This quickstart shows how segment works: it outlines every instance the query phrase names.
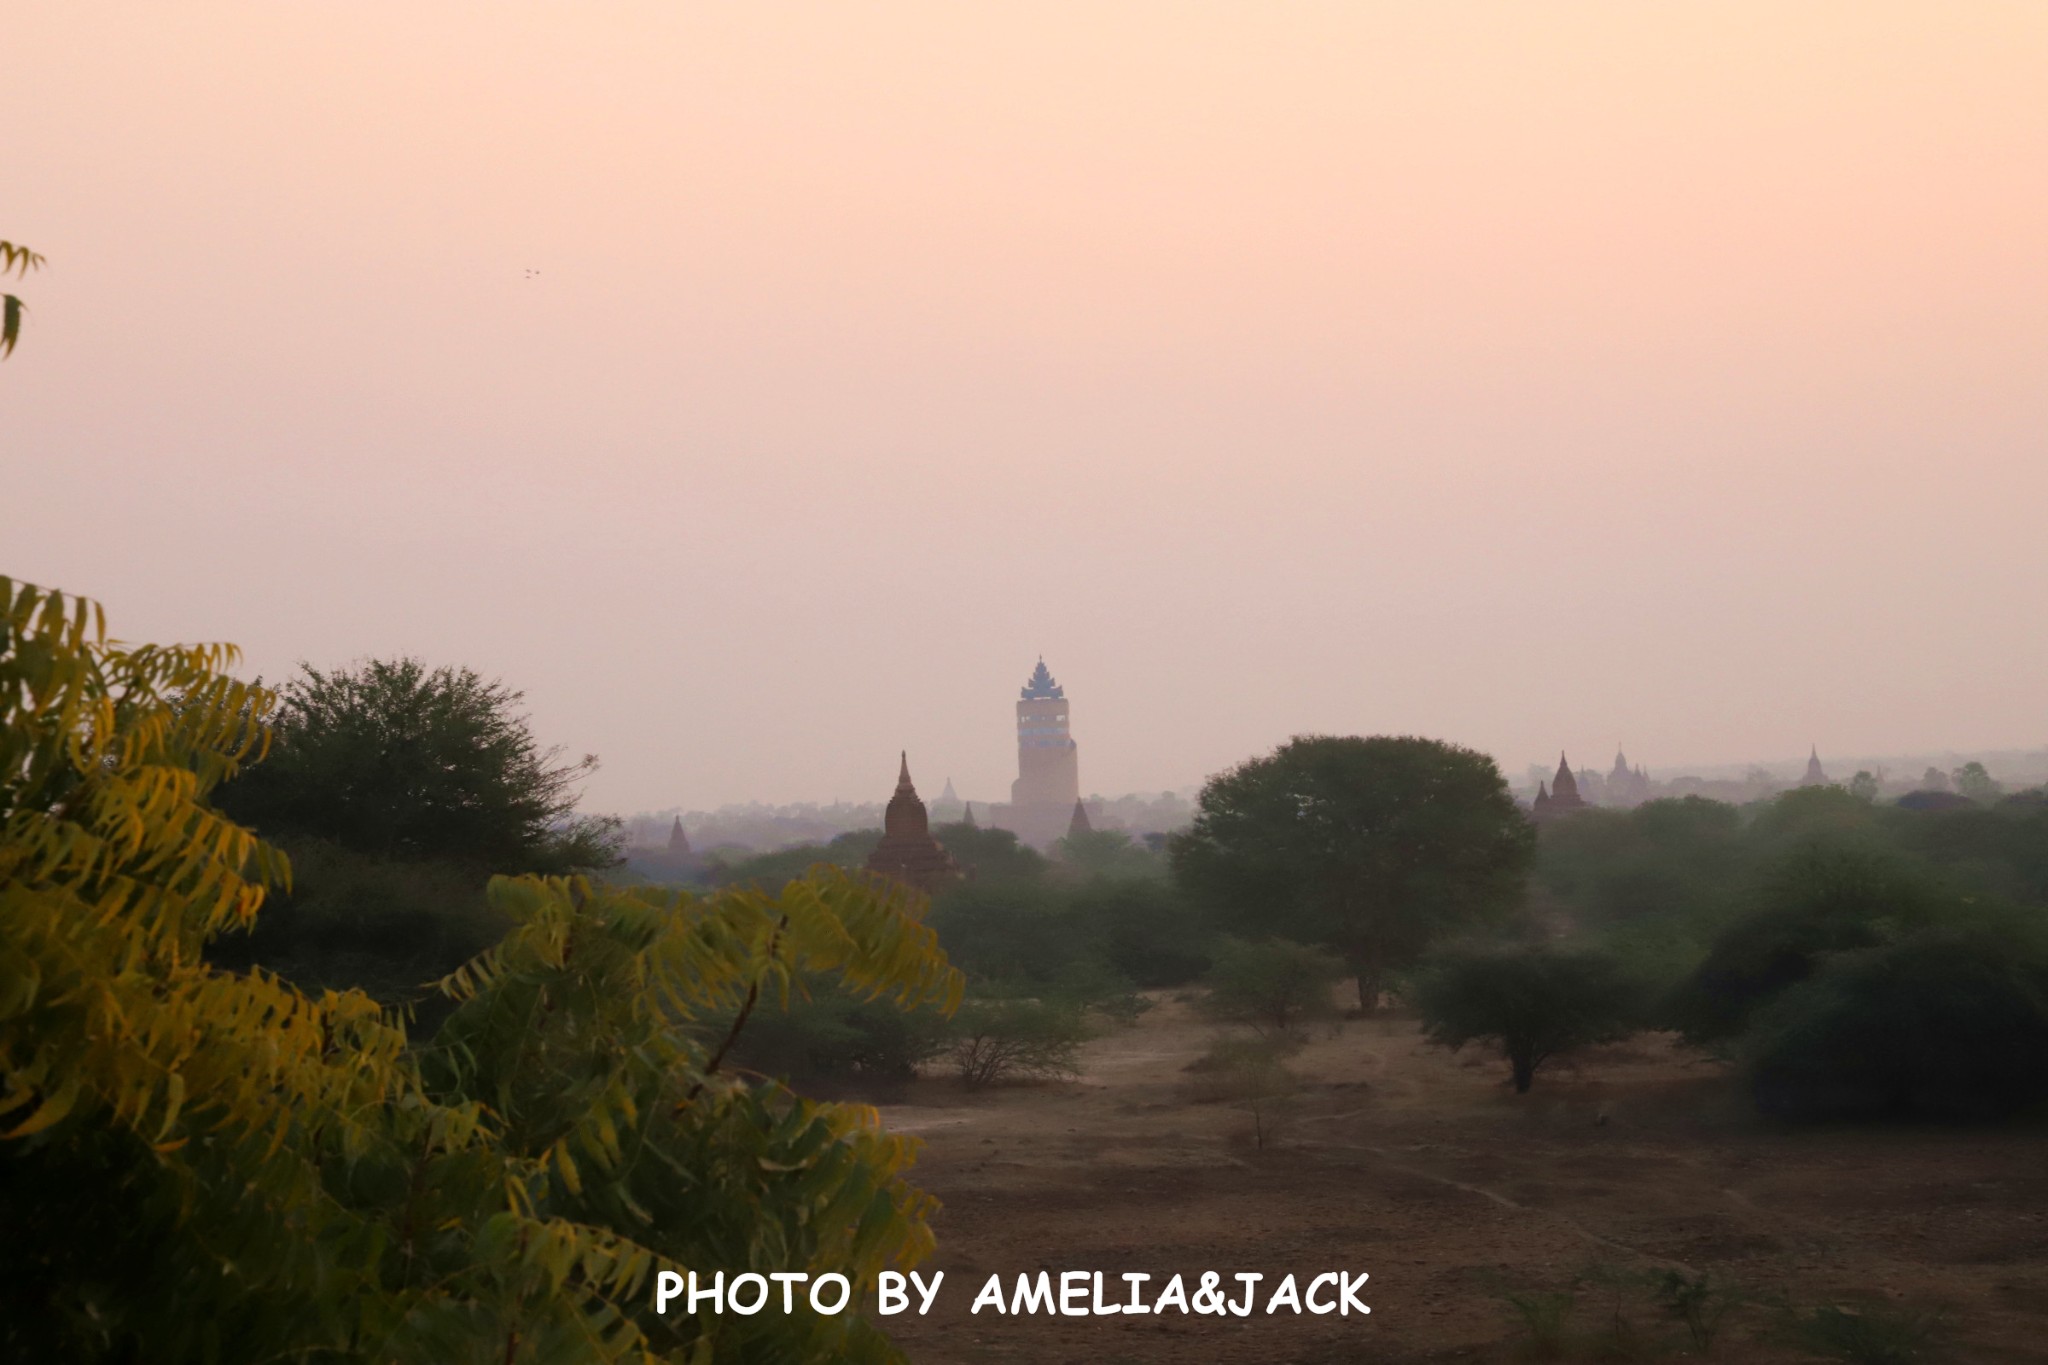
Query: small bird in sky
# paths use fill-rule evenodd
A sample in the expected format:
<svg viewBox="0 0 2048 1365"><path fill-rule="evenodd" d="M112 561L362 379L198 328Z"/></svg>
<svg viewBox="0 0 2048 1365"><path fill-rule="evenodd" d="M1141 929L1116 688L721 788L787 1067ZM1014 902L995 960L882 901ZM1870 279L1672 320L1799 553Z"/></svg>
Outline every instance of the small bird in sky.
<svg viewBox="0 0 2048 1365"><path fill-rule="evenodd" d="M539 269L535 268L527 268L524 273L525 278L530 279L537 277L541 273Z"/></svg>

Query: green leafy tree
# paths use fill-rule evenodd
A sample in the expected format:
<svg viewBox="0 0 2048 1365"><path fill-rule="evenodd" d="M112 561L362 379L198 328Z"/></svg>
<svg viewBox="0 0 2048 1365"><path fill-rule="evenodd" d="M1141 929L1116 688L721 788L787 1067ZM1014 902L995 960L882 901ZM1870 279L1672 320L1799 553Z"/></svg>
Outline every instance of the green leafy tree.
<svg viewBox="0 0 2048 1365"><path fill-rule="evenodd" d="M850 869L863 867L880 839L880 830L857 830L840 834L825 845L807 844L731 858L714 854L706 869L708 878L715 886L744 884L772 887L803 876L815 865L823 864Z"/></svg>
<svg viewBox="0 0 2048 1365"><path fill-rule="evenodd" d="M1109 969L1141 988L1176 986L1190 982L1208 969L1214 934L1172 884L1156 878L1094 880L1072 890L1069 901L1076 925L1085 925L1102 960Z"/></svg>
<svg viewBox="0 0 2048 1365"><path fill-rule="evenodd" d="M1848 792L1857 799L1866 802L1875 802L1880 792L1880 784L1878 778L1867 770L1859 770L1852 778L1847 787Z"/></svg>
<svg viewBox="0 0 2048 1365"><path fill-rule="evenodd" d="M0 359L10 356L18 341L25 305L19 297L11 293L0 293ZM39 268L46 262L43 256L21 245L0 240L0 279L13 272L24 279L30 270Z"/></svg>
<svg viewBox="0 0 2048 1365"><path fill-rule="evenodd" d="M1861 843L1874 846L1881 840L1882 816L1875 806L1837 785L1791 789L1752 807L1754 815L1744 837L1756 858L1767 860L1793 849L1824 843L1839 846Z"/></svg>
<svg viewBox="0 0 2048 1365"><path fill-rule="evenodd" d="M311 836L380 858L443 859L504 872L567 873L610 866L618 860L619 832L616 821L576 816L576 784L597 765L594 756L570 763L540 746L518 708L523 694L465 668L428 668L416 659L373 660L353 668L325 672L308 665L282 688L273 726L274 751L269 760L221 790L221 808L269 837Z"/></svg>
<svg viewBox="0 0 2048 1365"><path fill-rule="evenodd" d="M1535 838L1491 758L1471 750L1421 737L1309 737L1294 739L1269 756L1247 761L1204 786L1193 825L1169 841L1176 880L1228 928L1248 936L1278 935L1323 946L1343 957L1357 984L1361 1007L1374 1009L1386 977L1449 930L1503 913L1521 901Z"/></svg>
<svg viewBox="0 0 2048 1365"><path fill-rule="evenodd" d="M806 1083L828 1079L851 1079L886 1086L914 1079L918 1066L946 1048L949 1023L936 1008L906 1011L843 988L827 976L802 981L786 1003L776 1002L754 1011L730 1055L742 1066L754 1072Z"/></svg>
<svg viewBox="0 0 2048 1365"><path fill-rule="evenodd" d="M946 889L936 898L929 920L951 958L978 981L997 981L1040 987L1051 986L1093 951L1089 927L1080 921L1070 900L1056 888L1032 882L985 882L977 880Z"/></svg>
<svg viewBox="0 0 2048 1365"><path fill-rule="evenodd" d="M486 876L473 868L442 861L375 858L321 839L291 840L292 885L267 896L265 913L249 928L213 939L207 947L208 960L230 970L249 971L259 965L308 990L359 988L387 1006L411 1008L422 1027L437 1023L448 1011L432 983L504 936L512 923L490 905Z"/></svg>
<svg viewBox="0 0 2048 1365"><path fill-rule="evenodd" d="M1419 969L1410 992L1431 1041L1455 1050L1474 1040L1495 1042L1509 1063L1516 1093L1527 1093L1537 1070L1548 1060L1578 1047L1625 1038L1643 1027L1641 991L1614 959L1596 952L1568 952L1540 946L1488 945L1440 950Z"/></svg>
<svg viewBox="0 0 2048 1365"><path fill-rule="evenodd" d="M1211 1018L1249 1025L1262 1033L1281 1038L1299 1031L1303 1025L1336 1015L1331 991L1347 970L1342 960L1313 947L1276 939L1257 942L1225 940L1216 947L1213 965L1205 979L1209 991L1202 1008Z"/></svg>
<svg viewBox="0 0 2048 1365"><path fill-rule="evenodd" d="M1059 863L1072 872L1085 877L1130 879L1163 878L1168 871L1165 859L1155 849L1133 840L1128 833L1118 830L1092 830L1066 836L1056 843L1055 853Z"/></svg>
<svg viewBox="0 0 2048 1365"><path fill-rule="evenodd" d="M1953 775L1956 792L1982 805L1992 804L2004 795L2004 786L1993 778L1981 762L1973 760L1958 768Z"/></svg>
<svg viewBox="0 0 2048 1365"><path fill-rule="evenodd" d="M1603 927L1663 921L1683 926L1712 917L1727 898L1730 884L1743 865L1739 810L1732 805L1695 796L1651 801L1627 811L1590 810L1547 829L1539 844L1535 868L1536 884L1569 909L1578 924Z"/></svg>
<svg viewBox="0 0 2048 1365"><path fill-rule="evenodd" d="M1021 843L1012 831L957 822L934 826L932 835L976 882L1033 882L1043 879L1048 869L1047 859L1034 849Z"/></svg>
<svg viewBox="0 0 2048 1365"><path fill-rule="evenodd" d="M1915 810L1896 808L1886 811L1886 843L1922 857L1947 879L1967 891L2035 907L2048 907L2048 800L2038 791L2006 798L1992 809L1966 805L1955 809Z"/></svg>
<svg viewBox="0 0 2048 1365"><path fill-rule="evenodd" d="M281 854L209 806L211 792L263 751L270 694L229 678L231 649L111 645L93 605L0 578L0 1208L0 1357L51 1362L258 1360L398 1364L890 1360L898 1354L862 1315L655 1313L651 1280L664 1269L842 1272L860 1289L931 1250L930 1199L905 1179L917 1143L884 1133L872 1109L809 1102L772 1083L742 1080L725 1061L754 1008L823 975L865 998L951 1009L961 988L908 891L829 871L769 894L743 889L703 897L531 876L492 882L491 901L515 928L445 985L458 1007L431 1048L414 1049L399 1022L361 992L304 993L263 972L224 973L200 953L210 935L251 921L290 869Z"/></svg>
<svg viewBox="0 0 2048 1365"><path fill-rule="evenodd" d="M1952 899L1912 861L1868 847L1816 844L1799 846L1778 857L1761 880L1754 906L1717 936L1705 958L1681 986L1668 1008L1672 1021L1691 1043L1710 1044L1735 1038L1747 1028L1755 1012L1785 990L1811 977L1827 954L1875 946L1900 931L1932 923Z"/></svg>
<svg viewBox="0 0 2048 1365"><path fill-rule="evenodd" d="M1754 1095L1764 1112L1788 1119L1914 1117L1994 1119L2048 1099L2048 945L2038 923L2028 918L2001 925L1943 926L1828 958L1811 978L1789 989L1759 1016L1747 1044Z"/></svg>

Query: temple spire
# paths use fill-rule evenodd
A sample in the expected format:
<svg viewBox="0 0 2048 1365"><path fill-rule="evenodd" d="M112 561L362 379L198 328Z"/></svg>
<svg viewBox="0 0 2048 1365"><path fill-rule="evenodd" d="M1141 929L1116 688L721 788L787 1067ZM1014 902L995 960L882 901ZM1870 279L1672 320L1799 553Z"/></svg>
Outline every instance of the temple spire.
<svg viewBox="0 0 2048 1365"><path fill-rule="evenodd" d="M1067 833L1069 838L1092 832L1092 825L1083 801L1077 798Z"/></svg>
<svg viewBox="0 0 2048 1365"><path fill-rule="evenodd" d="M1579 792L1577 780L1569 766L1566 756L1561 752L1559 766L1549 788L1546 799L1539 783L1539 803L1536 808L1540 816L1557 816L1583 809L1587 804Z"/></svg>
<svg viewBox="0 0 2048 1365"><path fill-rule="evenodd" d="M928 813L910 780L906 752L901 755L897 789L885 808L883 837L866 862L867 869L928 892L959 879L959 870L951 858L930 834Z"/></svg>
<svg viewBox="0 0 2048 1365"><path fill-rule="evenodd" d="M1020 694L1022 700L1064 700L1064 689L1056 682L1040 656L1034 670Z"/></svg>

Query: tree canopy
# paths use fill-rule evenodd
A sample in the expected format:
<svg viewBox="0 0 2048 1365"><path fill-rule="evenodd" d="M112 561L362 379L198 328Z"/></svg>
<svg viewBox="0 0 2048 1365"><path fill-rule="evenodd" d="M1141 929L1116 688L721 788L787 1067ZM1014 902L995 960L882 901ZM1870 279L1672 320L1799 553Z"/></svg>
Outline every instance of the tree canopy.
<svg viewBox="0 0 2048 1365"><path fill-rule="evenodd" d="M1535 1073L1546 1061L1580 1046L1623 1039L1643 1025L1643 1004L1639 990L1616 961L1596 952L1564 951L1542 946L1491 944L1448 949L1433 954L1413 983L1412 992L1430 1040L1455 1050L1470 1041L1496 1041L1509 1063L1515 1092L1527 1093Z"/></svg>
<svg viewBox="0 0 2048 1365"><path fill-rule="evenodd" d="M1470 749L1423 738L1305 736L1212 779L1201 792L1195 820L1168 846L1176 879L1226 926L1246 936L1279 936L1322 945L1343 958L1357 982L1361 1006L1374 1008L1388 971L1408 962L1445 931L1510 910L1521 898L1535 837L1492 759Z"/></svg>
<svg viewBox="0 0 2048 1365"><path fill-rule="evenodd" d="M806 1101L775 1083L738 1078L724 1061L755 1003L825 973L865 999L952 1009L962 988L907 890L828 871L770 894L732 889L708 897L534 876L493 880L491 900L515 927L504 941L444 983L457 1008L431 1047L416 1048L399 1020L356 991L303 992L263 972L223 973L199 952L209 935L251 921L290 872L284 856L210 807L209 795L264 749L271 695L227 676L232 650L108 644L96 607L0 578L0 1201L10 1220L0 1244L0 1357L55 1362L346 1361L383 1364L891 1360L898 1354L861 1313L657 1314L649 1283L662 1270L840 1273L867 1292L882 1269L913 1264L931 1250L930 1199L904 1178L917 1142L883 1132L872 1109Z"/></svg>
<svg viewBox="0 0 2048 1365"><path fill-rule="evenodd" d="M611 865L618 860L616 822L575 815L576 783L596 766L595 756L563 763L557 750L542 749L518 708L523 694L466 668L430 668L406 657L326 671L307 665L280 690L270 759L221 790L221 809L270 837L311 836L380 858L451 860L506 873L565 873Z"/></svg>
<svg viewBox="0 0 2048 1365"><path fill-rule="evenodd" d="M1020 841L1015 833L1009 830L957 822L932 826L934 837L973 880L984 883L996 881L1036 881L1046 874L1048 867L1045 857Z"/></svg>

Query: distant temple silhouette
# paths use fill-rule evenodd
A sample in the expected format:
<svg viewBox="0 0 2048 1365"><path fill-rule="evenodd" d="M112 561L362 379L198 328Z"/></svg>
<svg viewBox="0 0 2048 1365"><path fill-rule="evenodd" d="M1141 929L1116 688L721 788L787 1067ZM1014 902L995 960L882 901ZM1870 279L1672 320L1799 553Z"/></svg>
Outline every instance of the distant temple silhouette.
<svg viewBox="0 0 2048 1365"><path fill-rule="evenodd" d="M666 852L670 857L686 859L693 856L693 851L678 815L674 820L666 844Z"/></svg>
<svg viewBox="0 0 2048 1365"><path fill-rule="evenodd" d="M883 837L865 864L868 870L907 884L929 893L960 879L961 872L952 858L930 833L928 813L911 780L905 752L902 756L897 787L885 809Z"/></svg>
<svg viewBox="0 0 2048 1365"><path fill-rule="evenodd" d="M1558 769L1548 788L1539 782L1538 791L1531 809L1531 818L1539 823L1563 817L1589 808L1579 792L1577 781L1562 752Z"/></svg>
<svg viewBox="0 0 2048 1365"><path fill-rule="evenodd" d="M1016 706L1019 776L1013 783L1011 803L990 807L990 824L1014 831L1024 843L1045 848L1070 830L1074 809L1079 801L1077 747L1069 732L1069 712L1064 690L1053 678L1041 657L1020 693Z"/></svg>
<svg viewBox="0 0 2048 1365"><path fill-rule="evenodd" d="M1092 833L1092 825L1084 802L1077 798L1074 805L1067 832L1068 837L1072 837Z"/></svg>
<svg viewBox="0 0 2048 1365"><path fill-rule="evenodd" d="M1641 768L1631 768L1623 752L1618 749L1614 765L1606 779L1603 804L1619 807L1632 807L1647 801L1650 795L1648 771Z"/></svg>
<svg viewBox="0 0 2048 1365"><path fill-rule="evenodd" d="M1803 788L1830 785L1830 780L1818 759L1817 745L1811 747L1808 765L1798 785Z"/></svg>

